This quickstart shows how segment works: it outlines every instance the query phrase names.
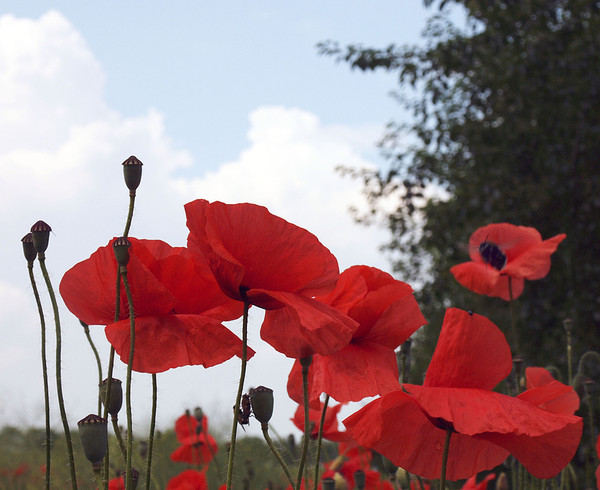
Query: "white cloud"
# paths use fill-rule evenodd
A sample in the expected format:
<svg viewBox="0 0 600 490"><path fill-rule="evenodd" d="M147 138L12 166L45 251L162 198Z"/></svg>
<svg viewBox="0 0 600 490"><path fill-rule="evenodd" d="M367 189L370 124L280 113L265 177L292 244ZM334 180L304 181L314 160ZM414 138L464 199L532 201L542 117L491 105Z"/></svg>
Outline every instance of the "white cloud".
<svg viewBox="0 0 600 490"><path fill-rule="evenodd" d="M177 246L185 244L186 233L183 203L198 198L230 202L251 201L268 206L272 212L313 232L338 258L343 268L360 262L385 268L385 261L376 250L383 237L378 230L355 227L347 210L350 205L360 206L360 183L340 177L334 169L337 165L366 166L370 163L363 157L381 132L379 127L348 127L322 124L316 115L298 109L262 106L250 114L249 147L234 161L222 164L218 170L195 178L177 176L177 170L191 167L194 159L187 151L176 148L168 135L162 114L153 108L135 118L125 117L106 105L102 92L106 75L79 32L59 12L52 11L37 19L20 19L10 15L0 16L0 129L4 139L0 151L0 204L3 210L0 219L4 239L0 244L3 268L0 274L0 308L4 316L0 328L4 351L14 353L0 364L0 392L18 394L26 383L30 388L22 403L38 408L42 399L37 318L19 240L39 218L48 222L55 231L46 257L56 291L64 271L122 232L129 202L120 163L132 153L144 161L144 172L137 199L132 235L147 238L162 238ZM237 359L210 370L187 368L159 375L159 423L169 424L185 409L199 403L212 408L216 402L229 414L238 373ZM78 322L62 306L64 384L71 423L96 409L96 367ZM260 352L250 364L249 383L270 385L283 399L290 360L275 354L258 339L258 319L254 324L254 348ZM144 425L148 421L149 376L137 376L134 397L137 422ZM290 431L291 401L279 402L276 429ZM48 328L49 349L53 348L54 326L45 286L41 286ZM105 364L108 350L101 328L93 327L92 332ZM5 420L12 420L7 400L0 397L0 412ZM222 386L232 387L231 393L222 391Z"/></svg>

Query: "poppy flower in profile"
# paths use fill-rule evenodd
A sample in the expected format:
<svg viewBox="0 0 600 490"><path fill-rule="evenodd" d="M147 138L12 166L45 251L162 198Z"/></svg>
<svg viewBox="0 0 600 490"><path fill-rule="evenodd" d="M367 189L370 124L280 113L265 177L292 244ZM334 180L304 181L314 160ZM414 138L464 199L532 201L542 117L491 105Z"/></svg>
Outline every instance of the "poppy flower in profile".
<svg viewBox="0 0 600 490"><path fill-rule="evenodd" d="M356 323L335 309L314 300L313 296L326 294L334 288L339 275L337 260L311 233L272 214L264 207L249 203L229 204L196 200L185 205L189 234L187 248L205 258L223 292L231 298L261 307L268 311L286 308L286 314L275 321L262 323L261 337L279 351L290 357L302 359L315 353L328 354L336 351L348 343L357 327Z"/></svg>
<svg viewBox="0 0 600 490"><path fill-rule="evenodd" d="M484 470L489 470L500 464L511 454L533 475L539 478L551 478L560 472L571 460L579 444L582 431L582 419L569 413L557 413L541 408L564 394L550 383L527 391L514 398L491 390L511 372L512 364L510 349L502 332L487 318L453 308L447 310L438 342L422 386L403 384L404 391L392 392L374 401L343 421L352 436L358 443L381 453L395 464L414 474L433 479L440 476L444 441L447 431L451 431L446 478L453 480L468 478Z"/></svg>
<svg viewBox="0 0 600 490"><path fill-rule="evenodd" d="M389 274L373 267L353 266L341 274L335 289L328 294L317 299L347 315L359 324L348 345L328 356L314 355L308 374L309 398L311 402L317 401L322 393L326 393L339 402L359 401L366 397L390 392L399 389L399 376L395 350L426 322L414 297L412 288L406 283L396 280ZM303 404L302 381L302 367L296 360L289 375L287 388L289 396L298 403ZM275 310L271 316L278 316L282 310Z"/></svg>
<svg viewBox="0 0 600 490"><path fill-rule="evenodd" d="M552 255L566 235L560 234L543 241L540 233L534 228L514 225L506 223L499 223L485 226L476 230L470 237L469 246L471 261L454 266L450 270L460 284L478 294L499 297L507 301L511 299L511 292L509 288L509 277L513 300L518 297L524 289L524 279L535 280L545 277L550 269Z"/></svg>
<svg viewBox="0 0 600 490"><path fill-rule="evenodd" d="M172 461L186 463L201 466L207 465L214 457L218 450L218 446L215 440L208 432L208 420L205 415L200 423L195 417L186 414L178 418L175 425L175 434L180 445L170 456Z"/></svg>
<svg viewBox="0 0 600 490"><path fill-rule="evenodd" d="M140 372L156 373L184 365L201 365L208 367L221 363L236 355L241 355L241 340L220 322L240 317L242 310L240 305L222 293L215 281L209 268L184 248L171 246L159 240L139 240L130 237L128 277L133 298L136 336L133 369ZM115 322L115 312L117 265L111 241L107 246L101 247L87 259L77 264L65 273L60 284L60 292L67 307L75 316L88 325L106 325L106 336L124 362L128 361L130 338L129 312L124 286L121 293L120 321Z"/></svg>
<svg viewBox="0 0 600 490"><path fill-rule="evenodd" d="M193 470L186 470L178 475L170 479L167 484L166 490L208 490L208 486L204 472Z"/></svg>
<svg viewBox="0 0 600 490"><path fill-rule="evenodd" d="M338 422L337 417L342 407L341 403L334 406L328 406L323 426L323 433L322 437L333 442L347 442L351 441L351 437L345 432L340 432L338 428ZM309 419L311 423L311 438L315 440L318 436L323 406L322 402L319 407L309 409ZM298 406L293 418L291 419L299 430L304 431L304 411L303 406Z"/></svg>

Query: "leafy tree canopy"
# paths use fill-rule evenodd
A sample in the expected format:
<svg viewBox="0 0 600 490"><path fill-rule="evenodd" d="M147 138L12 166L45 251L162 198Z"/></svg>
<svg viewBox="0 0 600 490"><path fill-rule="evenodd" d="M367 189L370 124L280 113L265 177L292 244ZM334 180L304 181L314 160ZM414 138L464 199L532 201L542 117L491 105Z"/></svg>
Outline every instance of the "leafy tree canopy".
<svg viewBox="0 0 600 490"><path fill-rule="evenodd" d="M397 73L402 95L412 86L418 96L402 100L414 115L410 124L391 124L380 145L389 157L389 166L378 171L348 170L364 181L364 190L371 203L371 214L360 218L382 218L391 233L387 249L398 253L394 268L407 281L421 280L419 299L432 326L420 345L431 352L445 307L452 305L486 314L507 332L510 320L508 303L496 298L479 297L459 286L449 272L451 266L468 260L467 239L476 228L496 221L536 227L545 239L562 232L568 235L553 257L552 269L545 279L525 284L525 292L516 303L527 364L557 362L565 357L565 333L561 324L566 317L574 319L575 353L600 347L600 44L600 3L588 0L428 0L436 9L424 33L424 45L370 48L359 45L341 46L331 41L319 44L321 54L331 55L362 71L381 69ZM465 9L467 24L459 27L451 21L450 7ZM442 189L444 193L427 191L433 188Z"/></svg>

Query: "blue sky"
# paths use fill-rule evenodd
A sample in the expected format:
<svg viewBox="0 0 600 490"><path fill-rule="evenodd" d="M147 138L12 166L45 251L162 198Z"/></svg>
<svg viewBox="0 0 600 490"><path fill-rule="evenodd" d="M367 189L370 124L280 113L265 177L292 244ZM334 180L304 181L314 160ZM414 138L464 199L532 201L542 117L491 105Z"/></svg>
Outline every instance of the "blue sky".
<svg viewBox="0 0 600 490"><path fill-rule="evenodd" d="M349 205L363 206L359 183L341 177L334 168L341 164L362 167L382 164L374 147L387 121L405 116L388 93L395 89L395 75L352 72L345 64L317 55L316 44L327 39L376 46L417 42L428 13L418 1L277 2L115 2L4 2L0 14L0 165L0 221L5 239L0 245L4 266L0 272L0 334L0 421L30 424L41 412L42 402L39 357L39 327L19 240L39 218L49 222L54 232L47 260L56 288L64 271L122 232L128 200L122 180L121 162L133 153L145 163L131 235L141 238L160 238L174 245L185 245L187 233L182 205L196 197L229 202L249 201L265 205L275 214L312 231L337 256L342 270L357 263L389 270L389 263L377 248L387 238L383 229L357 227L348 213ZM239 364L234 360L216 368L183 368L159 375L159 425L168 426L184 410L200 404L217 423L228 422ZM95 366L76 319L62 306L65 392L72 424L95 409ZM258 354L249 366L248 387L264 384L280 393L276 400L275 429L284 435L292 430L293 403L285 399L285 383L291 363L259 340L260 312L255 312L250 340ZM142 428L148 419L148 378L140 375L134 385L136 419ZM92 330L105 360L108 347L100 327ZM19 397L22 409L15 413L8 398Z"/></svg>

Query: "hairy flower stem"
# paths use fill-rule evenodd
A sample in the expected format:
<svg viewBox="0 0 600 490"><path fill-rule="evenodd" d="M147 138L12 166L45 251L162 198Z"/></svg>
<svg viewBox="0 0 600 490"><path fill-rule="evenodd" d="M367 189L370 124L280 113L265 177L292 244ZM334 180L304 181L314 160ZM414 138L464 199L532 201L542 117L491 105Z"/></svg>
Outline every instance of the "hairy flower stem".
<svg viewBox="0 0 600 490"><path fill-rule="evenodd" d="M316 455L315 462L314 490L317 490L319 480L320 460L322 441L323 430L326 413L328 404L330 397L327 393L326 396L321 416L319 430L318 434Z"/></svg>
<svg viewBox="0 0 600 490"><path fill-rule="evenodd" d="M229 456L227 470L226 489L230 490L232 485L233 469L238 420L238 413L239 413L245 378L247 361L247 335L249 302L245 298L244 303L244 308L242 324L242 354L240 376L236 401L234 407L232 431L231 432L231 439L229 451Z"/></svg>
<svg viewBox="0 0 600 490"><path fill-rule="evenodd" d="M45 263L45 253L39 253L38 258L42 272L49 294L53 308L56 333L56 371L57 393L61 418L64 430L67 448L71 478L71 484L73 489L77 489L77 481L72 442L65 407L62 387L61 364L61 351L62 347L61 332L59 313L57 302L47 269Z"/></svg>
<svg viewBox="0 0 600 490"><path fill-rule="evenodd" d="M128 237L128 233L129 233L132 221L134 207L135 201L136 192L135 190L131 190L129 194L130 194L130 198L129 209L126 223L123 235L121 236L125 237Z"/></svg>
<svg viewBox="0 0 600 490"><path fill-rule="evenodd" d="M40 297L37 287L33 271L34 261L28 262L29 275L32 288L37 305L41 328L41 351L42 369L44 392L45 422L45 437L46 459L45 482L45 488L50 489L51 450L50 414L49 397L49 387L46 352L46 328L44 315Z"/></svg>
<svg viewBox="0 0 600 490"><path fill-rule="evenodd" d="M446 473L448 457L449 451L450 441L452 433L452 429L446 429L446 435L443 448L442 463L440 482L439 490L445 490Z"/></svg>
<svg viewBox="0 0 600 490"><path fill-rule="evenodd" d="M295 483L288 467L281 455L273 443L271 438L268 432L268 423L261 423L261 428L266 442L271 451L279 463L286 475L293 489L295 487Z"/></svg>
<svg viewBox="0 0 600 490"><path fill-rule="evenodd" d="M513 351L513 355L519 355L521 354L518 335L516 321L516 317L512 287L512 279L509 275L508 279L509 295L510 299L509 303L510 307L511 325L512 343Z"/></svg>
<svg viewBox="0 0 600 490"><path fill-rule="evenodd" d="M90 345L95 357L97 365L98 371L98 385L102 384L102 372L101 361L99 355L92 338L91 337L89 327L88 325L82 323L87 340ZM100 393L99 389L98 400L98 416L102 416L102 405Z"/></svg>
<svg viewBox="0 0 600 490"><path fill-rule="evenodd" d="M150 428L148 446L147 466L146 471L146 490L150 490L151 473L152 461L153 449L154 435L156 422L157 402L157 377L155 373L152 373L152 410Z"/></svg>
<svg viewBox="0 0 600 490"><path fill-rule="evenodd" d="M130 329L130 346L127 367L126 390L127 433L127 448L126 471L126 490L133 490L133 477L131 469L133 449L133 434L132 419L131 396L131 389L132 367L134 358L135 344L135 315L133 305L133 300L127 277L127 269L123 266L120 272L123 282L128 302L129 309Z"/></svg>
<svg viewBox="0 0 600 490"><path fill-rule="evenodd" d="M304 434L303 443L297 476L295 490L300 490L301 486L302 478L307 455L311 432L309 413L308 384L308 377L309 367L312 361L312 356L300 359L300 363L302 367L303 393L304 415Z"/></svg>
<svg viewBox="0 0 600 490"><path fill-rule="evenodd" d="M123 459L126 463L127 457L127 450L120 429L118 425L118 416L112 417L111 415L111 420L116 437L122 454Z"/></svg>

